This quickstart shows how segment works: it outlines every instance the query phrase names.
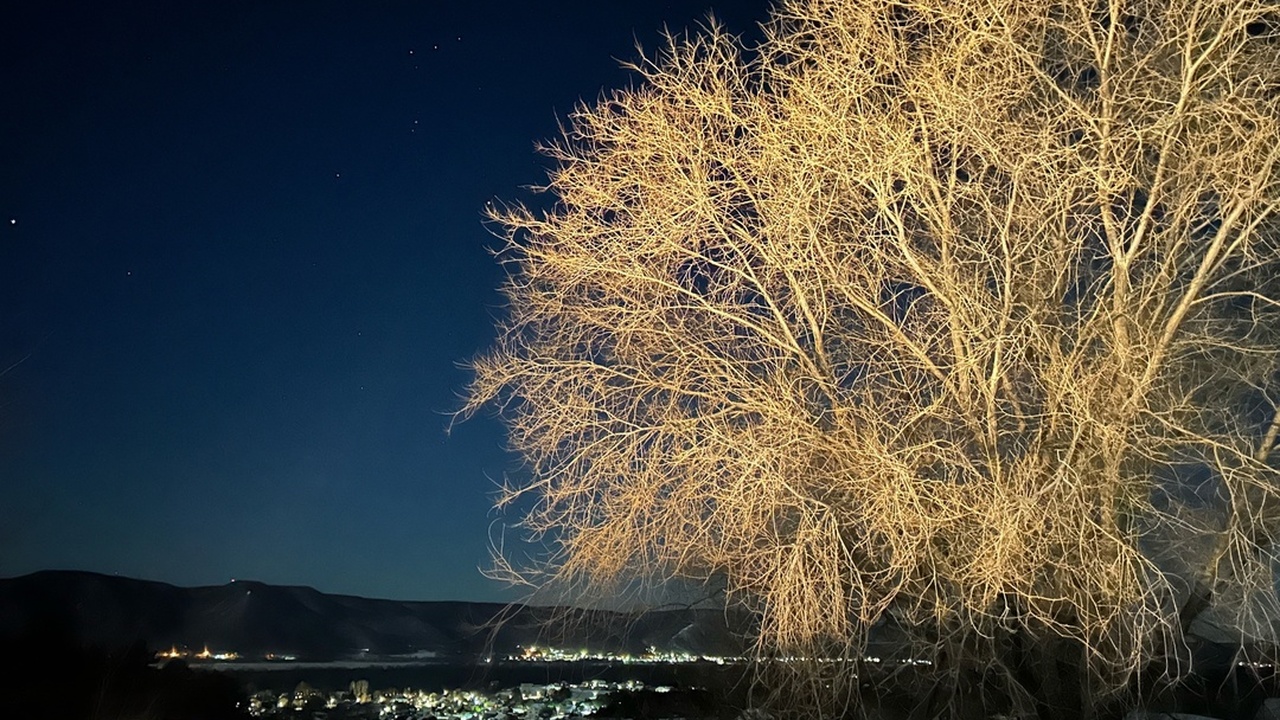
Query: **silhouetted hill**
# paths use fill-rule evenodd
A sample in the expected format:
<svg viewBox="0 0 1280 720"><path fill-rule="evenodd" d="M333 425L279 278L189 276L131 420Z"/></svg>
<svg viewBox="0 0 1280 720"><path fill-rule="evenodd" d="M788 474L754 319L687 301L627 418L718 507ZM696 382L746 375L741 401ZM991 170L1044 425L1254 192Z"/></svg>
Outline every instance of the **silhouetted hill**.
<svg viewBox="0 0 1280 720"><path fill-rule="evenodd" d="M739 654L743 647L720 610L672 610L639 615L461 602L408 602L326 594L308 587L277 586L243 580L219 586L184 588L163 583L74 571L46 571L0 581L0 642L10 646L45 634L93 648L124 648L142 643L154 649L183 648L234 651L249 659L270 653L294 655L304 660L428 653L444 658L470 658L492 652L501 656L515 651L516 646L551 642L566 647L639 653L648 647L699 654Z"/></svg>

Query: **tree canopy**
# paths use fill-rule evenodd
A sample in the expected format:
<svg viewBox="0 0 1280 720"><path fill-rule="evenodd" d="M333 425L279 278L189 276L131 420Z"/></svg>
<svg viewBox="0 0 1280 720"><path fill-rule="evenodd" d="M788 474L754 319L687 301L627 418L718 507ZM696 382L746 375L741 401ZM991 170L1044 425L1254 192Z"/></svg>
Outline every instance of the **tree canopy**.
<svg viewBox="0 0 1280 720"><path fill-rule="evenodd" d="M490 215L502 232L508 306L494 347L477 359L464 413L497 406L527 466L499 503L528 499L521 522L550 548L543 564L505 567L521 577L561 580L586 590L626 581L677 578L722 583L728 598L758 612L760 651L858 658L871 629L891 617L917 632L927 657L1007 631L1067 640L1080 647L1095 677L1116 688L1151 661L1179 653L1191 612L1207 604L1230 608L1237 625L1259 633L1273 621L1280 382L1280 243L1276 213L1280 196L1280 5L1254 0L783 0L749 49L713 21L633 64L639 82L575 109L549 154L548 210L502 205ZM1175 548L1199 542L1194 558Z"/></svg>

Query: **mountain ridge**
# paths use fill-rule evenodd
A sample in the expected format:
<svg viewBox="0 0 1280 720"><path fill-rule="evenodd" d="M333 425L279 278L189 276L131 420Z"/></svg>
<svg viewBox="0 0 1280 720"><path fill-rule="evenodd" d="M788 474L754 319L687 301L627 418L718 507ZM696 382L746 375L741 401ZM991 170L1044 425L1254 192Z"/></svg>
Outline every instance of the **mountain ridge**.
<svg viewBox="0 0 1280 720"><path fill-rule="evenodd" d="M223 585L184 587L158 581L71 570L45 570L0 580L0 644L14 645L56 636L63 642L112 650L142 644L153 651L171 648L237 653L244 659L286 655L309 660L406 655L463 660L516 653L518 647L544 643L589 651L639 654L648 648L699 655L738 655L745 649L745 640L734 628L743 628L745 619L718 609L682 609L632 613L462 601L407 601L324 593L311 587L273 585L253 580L235 580Z"/></svg>

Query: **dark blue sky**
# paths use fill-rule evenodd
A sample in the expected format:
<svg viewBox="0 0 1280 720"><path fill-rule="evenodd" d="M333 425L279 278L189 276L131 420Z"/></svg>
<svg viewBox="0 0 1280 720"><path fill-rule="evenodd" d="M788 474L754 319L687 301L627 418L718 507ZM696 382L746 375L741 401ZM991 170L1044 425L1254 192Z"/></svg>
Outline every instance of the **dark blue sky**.
<svg viewBox="0 0 1280 720"><path fill-rule="evenodd" d="M302 0L40 0L0 9L0 440L0 577L53 568L82 569L194 585L246 578L344 593L407 599L503 599L517 596L478 574L487 561L493 480L516 468L497 421L483 417L444 431L468 374L457 365L489 344L501 273L485 249L495 242L480 222L486 200L528 198L521 186L542 181L545 162L531 150L578 101L629 81L616 59L634 59L633 39L656 47L663 23L679 29L702 20L713 1L568 0L553 2ZM735 0L714 6L732 31L750 33L767 10L764 0Z"/></svg>

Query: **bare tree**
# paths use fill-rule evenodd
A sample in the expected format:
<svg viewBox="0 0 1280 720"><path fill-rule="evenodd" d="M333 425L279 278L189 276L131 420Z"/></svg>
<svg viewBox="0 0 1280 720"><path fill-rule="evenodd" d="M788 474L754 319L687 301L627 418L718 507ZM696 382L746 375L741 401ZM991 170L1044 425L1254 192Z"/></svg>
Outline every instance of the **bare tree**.
<svg viewBox="0 0 1280 720"><path fill-rule="evenodd" d="M1272 621L1280 388L1280 243L1276 214L1280 193L1280 5L1254 0L783 0L750 52L714 23L633 65L642 82L572 112L561 140L544 148L556 162L545 189L556 201L545 213L506 205L490 215L505 230L508 306L496 346L477 361L464 413L499 407L528 472L500 498L505 506L525 497L523 524L551 548L544 564L503 568L534 583L554 579L588 591L640 579L714 580L760 617L759 652L842 658L856 665L870 630L890 617L913 629L939 672L969 657L1000 665L1011 637L1076 647L1094 694L1123 686L1152 661L1176 656L1196 607L1231 604L1239 626L1258 632ZM1201 561L1174 567L1186 538L1202 542ZM1008 667L1010 694L1041 692Z"/></svg>

